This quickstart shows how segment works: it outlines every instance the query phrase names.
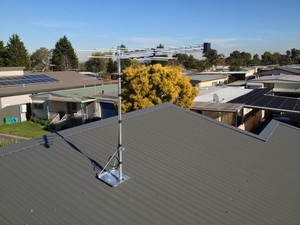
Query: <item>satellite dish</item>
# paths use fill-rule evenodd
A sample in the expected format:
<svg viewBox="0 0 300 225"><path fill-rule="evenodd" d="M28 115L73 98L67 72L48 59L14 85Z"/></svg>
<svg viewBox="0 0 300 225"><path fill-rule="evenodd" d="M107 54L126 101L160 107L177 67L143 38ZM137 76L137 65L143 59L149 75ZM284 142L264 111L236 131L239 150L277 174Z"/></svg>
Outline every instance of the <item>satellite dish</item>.
<svg viewBox="0 0 300 225"><path fill-rule="evenodd" d="M220 102L219 97L217 94L213 94L213 102L216 103Z"/></svg>

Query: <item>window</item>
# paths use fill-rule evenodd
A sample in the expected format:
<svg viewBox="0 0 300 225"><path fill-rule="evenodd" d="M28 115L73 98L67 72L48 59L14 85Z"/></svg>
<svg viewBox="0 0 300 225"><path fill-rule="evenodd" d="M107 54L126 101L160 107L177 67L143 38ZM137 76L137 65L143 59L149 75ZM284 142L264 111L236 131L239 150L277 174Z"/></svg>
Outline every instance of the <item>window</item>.
<svg viewBox="0 0 300 225"><path fill-rule="evenodd" d="M44 104L42 103L33 103L33 108L36 109L43 110L44 108Z"/></svg>
<svg viewBox="0 0 300 225"><path fill-rule="evenodd" d="M77 103L73 102L67 102L67 113L70 114L77 113Z"/></svg>

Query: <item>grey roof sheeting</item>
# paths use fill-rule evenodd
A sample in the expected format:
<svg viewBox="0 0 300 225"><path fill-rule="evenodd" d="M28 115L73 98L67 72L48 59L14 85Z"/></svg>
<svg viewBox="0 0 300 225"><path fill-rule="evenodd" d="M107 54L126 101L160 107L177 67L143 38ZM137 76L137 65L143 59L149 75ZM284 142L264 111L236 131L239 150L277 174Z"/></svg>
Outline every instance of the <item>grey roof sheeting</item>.
<svg viewBox="0 0 300 225"><path fill-rule="evenodd" d="M198 114L170 104L164 104L123 115L124 145L126 149L124 153L124 173L131 178L114 189L97 179L96 175L117 147L117 117L114 117L66 130L59 133L0 148L0 224L70 224L74 225L91 224L232 224L254 225L300 224L300 173L299 129L273 121L268 133L264 132L263 136L258 136L218 122Z"/></svg>
<svg viewBox="0 0 300 225"><path fill-rule="evenodd" d="M190 109L197 110L211 111L226 112L237 112L242 109L244 105L243 104L233 103L225 103L207 102L195 102L194 106Z"/></svg>
<svg viewBox="0 0 300 225"><path fill-rule="evenodd" d="M285 66L281 66L271 69L267 70L263 70L257 73L261 76L268 75L278 75L282 74L293 75L300 75L300 69L296 68L289 67Z"/></svg>

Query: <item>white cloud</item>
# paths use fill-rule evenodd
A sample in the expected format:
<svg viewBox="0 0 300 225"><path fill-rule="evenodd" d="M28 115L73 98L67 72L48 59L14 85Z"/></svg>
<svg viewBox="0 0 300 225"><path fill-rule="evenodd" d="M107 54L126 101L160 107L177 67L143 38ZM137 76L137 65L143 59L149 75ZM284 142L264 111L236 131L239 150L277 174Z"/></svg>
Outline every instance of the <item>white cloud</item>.
<svg viewBox="0 0 300 225"><path fill-rule="evenodd" d="M83 27L85 24L83 22L79 22L73 21L75 22L70 22L62 21L64 22L59 21L47 20L43 20L32 23L34 24L34 25L46 28L56 28L54 29L61 28L76 28Z"/></svg>

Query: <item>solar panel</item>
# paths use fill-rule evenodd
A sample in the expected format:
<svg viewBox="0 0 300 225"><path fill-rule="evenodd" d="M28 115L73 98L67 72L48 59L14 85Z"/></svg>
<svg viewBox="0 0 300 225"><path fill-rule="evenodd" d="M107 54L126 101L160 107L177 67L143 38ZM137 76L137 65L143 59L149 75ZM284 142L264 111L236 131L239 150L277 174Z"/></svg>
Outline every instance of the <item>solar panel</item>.
<svg viewBox="0 0 300 225"><path fill-rule="evenodd" d="M298 111L300 111L300 99L298 99L297 103L295 105L293 110Z"/></svg>
<svg viewBox="0 0 300 225"><path fill-rule="evenodd" d="M244 95L234 99L228 102L231 103L237 103L248 104L248 105L260 99L261 97L261 96L270 91L270 88L267 88L263 89L255 89L248 93Z"/></svg>
<svg viewBox="0 0 300 225"><path fill-rule="evenodd" d="M271 89L254 89L254 90L244 95L230 101L228 102L231 103L240 103L252 107L269 108L267 109L294 111L300 111L300 99L295 99L287 97L279 96L264 95Z"/></svg>
<svg viewBox="0 0 300 225"><path fill-rule="evenodd" d="M286 99L286 101L282 104L280 108L283 109L292 109L292 111L297 104L297 101L299 100L295 99Z"/></svg>
<svg viewBox="0 0 300 225"><path fill-rule="evenodd" d="M0 86L17 86L26 84L26 85L30 84L49 83L55 82L59 82L60 81L56 79L44 74L35 74L33 75L16 76L4 77L0 77Z"/></svg>

